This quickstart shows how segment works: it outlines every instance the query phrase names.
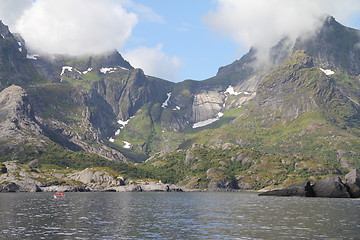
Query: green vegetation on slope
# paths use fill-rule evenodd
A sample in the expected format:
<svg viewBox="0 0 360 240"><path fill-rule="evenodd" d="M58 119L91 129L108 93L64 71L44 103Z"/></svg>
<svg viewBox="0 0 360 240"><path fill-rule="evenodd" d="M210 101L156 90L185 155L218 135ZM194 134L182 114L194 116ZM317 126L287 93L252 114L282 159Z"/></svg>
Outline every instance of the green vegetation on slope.
<svg viewBox="0 0 360 240"><path fill-rule="evenodd" d="M317 179L327 175L340 174L339 170L335 166L329 165L324 161L315 159L300 155L267 153L267 152L244 148L231 144L226 144L210 147L203 145L193 145L193 147L186 150L179 150L167 153L155 155L144 164L139 167L153 173L153 177L169 183L179 183L188 187L195 188L205 188L218 185L227 182L223 187L239 188L244 189L257 189L273 185L288 184L306 179Z"/></svg>
<svg viewBox="0 0 360 240"><path fill-rule="evenodd" d="M12 151L2 154L0 158L0 162L3 162L11 160L16 160L21 164L27 164L35 160L38 168L50 170L51 169L65 169L69 168L79 170L91 167L107 167L116 171L120 174L135 179L140 179L152 177L153 175L145 170L130 164L119 162L111 161L94 154L82 151L71 151L51 142L48 142L45 148L35 146L30 143L25 143L15 149L16 150L16 154Z"/></svg>

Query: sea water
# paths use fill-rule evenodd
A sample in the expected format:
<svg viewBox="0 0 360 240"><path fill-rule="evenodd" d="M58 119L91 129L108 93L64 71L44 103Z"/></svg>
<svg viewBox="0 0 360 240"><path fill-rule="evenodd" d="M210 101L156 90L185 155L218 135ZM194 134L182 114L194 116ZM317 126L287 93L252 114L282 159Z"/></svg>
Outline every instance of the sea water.
<svg viewBox="0 0 360 240"><path fill-rule="evenodd" d="M354 199L307 198L289 197L260 197L253 193L227 192L204 192L160 193L129 192L125 193L66 193L65 199L54 199L53 193L0 193L0 239L129 239L360 239L360 200Z"/></svg>

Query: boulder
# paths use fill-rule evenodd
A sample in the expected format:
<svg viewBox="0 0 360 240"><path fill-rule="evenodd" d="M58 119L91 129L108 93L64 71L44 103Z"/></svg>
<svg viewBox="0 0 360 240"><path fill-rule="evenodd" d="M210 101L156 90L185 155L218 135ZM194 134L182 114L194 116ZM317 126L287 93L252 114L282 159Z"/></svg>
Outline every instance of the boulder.
<svg viewBox="0 0 360 240"><path fill-rule="evenodd" d="M130 185L120 186L116 186L111 188L115 190L118 192L142 192L143 190L140 185L132 184L128 184Z"/></svg>
<svg viewBox="0 0 360 240"><path fill-rule="evenodd" d="M69 175L67 177L68 180L72 180L81 182L85 185L91 188L100 189L104 189L111 188L114 186L119 186L124 185L124 183L123 179L112 174L110 169L104 168L87 168L83 170Z"/></svg>
<svg viewBox="0 0 360 240"><path fill-rule="evenodd" d="M101 190L104 192L116 192L116 189L103 189L105 190Z"/></svg>
<svg viewBox="0 0 360 240"><path fill-rule="evenodd" d="M139 185L138 185L135 187L130 191L137 192L142 192L143 190L141 186Z"/></svg>
<svg viewBox="0 0 360 240"><path fill-rule="evenodd" d="M219 180L215 180L217 181L212 180L208 185L209 190L210 189L225 188L227 187L227 183L225 179L221 179Z"/></svg>
<svg viewBox="0 0 360 240"><path fill-rule="evenodd" d="M71 192L72 186L60 185L51 185L49 186L45 186L41 187L41 190L44 192Z"/></svg>
<svg viewBox="0 0 360 240"><path fill-rule="evenodd" d="M20 190L20 186L14 183L10 183L3 186L0 186L0 192L19 192Z"/></svg>
<svg viewBox="0 0 360 240"><path fill-rule="evenodd" d="M348 193L347 188L344 184L339 177L330 177L325 179L324 179L317 182L313 185L313 189L316 197L320 197L339 198L349 198L350 196L349 191Z"/></svg>
<svg viewBox="0 0 360 240"><path fill-rule="evenodd" d="M0 167L0 173L7 173L8 172L6 166L3 164L1 164Z"/></svg>
<svg viewBox="0 0 360 240"><path fill-rule="evenodd" d="M351 171L345 176L346 181L346 185L350 194L351 197L356 198L360 197L360 170L355 169Z"/></svg>
<svg viewBox="0 0 360 240"><path fill-rule="evenodd" d="M37 184L28 182L25 182L21 184L20 183L21 191L26 192L42 192L42 190Z"/></svg>
<svg viewBox="0 0 360 240"><path fill-rule="evenodd" d="M76 187L72 187L69 189L64 191L67 192L89 192L92 190L85 186L74 186Z"/></svg>
<svg viewBox="0 0 360 240"><path fill-rule="evenodd" d="M294 184L285 188L272 190L270 191L264 192L259 194L259 196L290 196L309 197L314 197L315 195L315 193L311 185L310 181L305 181L300 183Z"/></svg>
<svg viewBox="0 0 360 240"><path fill-rule="evenodd" d="M183 192L182 188L179 187L175 185L167 185L167 187L166 191L169 192Z"/></svg>

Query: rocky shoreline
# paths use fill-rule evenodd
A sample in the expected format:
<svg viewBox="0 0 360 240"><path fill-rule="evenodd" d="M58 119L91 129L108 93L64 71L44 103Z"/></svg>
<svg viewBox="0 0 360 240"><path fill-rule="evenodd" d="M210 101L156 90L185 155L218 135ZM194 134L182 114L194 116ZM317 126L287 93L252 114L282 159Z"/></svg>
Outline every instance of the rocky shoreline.
<svg viewBox="0 0 360 240"><path fill-rule="evenodd" d="M87 168L83 170L66 169L58 170L54 169L48 170L41 170L33 166L36 163L20 164L15 161L9 161L0 164L0 193L3 192L168 192L201 191L244 191L239 189L225 188L208 188L200 189L181 187L171 184L166 184L154 179L128 179L109 168L103 167L99 167ZM338 177L332 177L326 178L314 183L306 181L282 188L259 193L258 196L289 196L312 197L347 198L360 198L360 170L351 170L345 177L345 183Z"/></svg>
<svg viewBox="0 0 360 240"><path fill-rule="evenodd" d="M260 193L259 196L288 196L311 197L316 197L339 198L360 198L360 170L351 170L345 177L345 183L338 177L331 177L323 179L313 184L309 181L306 181L289 186L285 188L278 189L272 190L265 192Z"/></svg>
<svg viewBox="0 0 360 240"><path fill-rule="evenodd" d="M183 189L174 185L163 184L161 183L142 184L123 186L119 186L108 188L90 188L86 186L65 186L67 185L56 186L40 187L36 185L30 188L19 185L15 183L8 183L8 184L0 186L0 193L9 192L183 192Z"/></svg>
<svg viewBox="0 0 360 240"><path fill-rule="evenodd" d="M80 171L70 170L55 170L41 171L28 165L19 164L15 161L10 161L0 164L0 192L182 192L183 189L175 185L169 184L165 184L159 181L149 179L141 180L132 180L120 175L108 168L87 168Z"/></svg>

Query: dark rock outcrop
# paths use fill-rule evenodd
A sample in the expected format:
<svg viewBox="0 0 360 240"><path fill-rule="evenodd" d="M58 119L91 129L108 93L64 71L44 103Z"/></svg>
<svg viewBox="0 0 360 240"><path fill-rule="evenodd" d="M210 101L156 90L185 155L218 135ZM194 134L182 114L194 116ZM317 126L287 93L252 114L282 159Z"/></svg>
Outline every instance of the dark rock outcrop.
<svg viewBox="0 0 360 240"><path fill-rule="evenodd" d="M20 186L14 183L9 183L3 186L0 186L0 192L19 192L20 190Z"/></svg>
<svg viewBox="0 0 360 240"><path fill-rule="evenodd" d="M285 188L281 189L272 190L267 192L260 193L259 196L289 196L312 197L316 197L339 198L348 198L352 197L355 198L360 197L360 175L358 170L354 170L347 174L346 177L347 183L345 185L339 177L331 177L323 179L311 185L309 181L305 181L301 183L295 184Z"/></svg>
<svg viewBox="0 0 360 240"><path fill-rule="evenodd" d="M351 197L356 198L360 197L360 171L358 170L351 170L345 177L346 181L346 185L350 194Z"/></svg>
<svg viewBox="0 0 360 240"><path fill-rule="evenodd" d="M175 185L167 185L166 187L166 191L169 192L183 192L183 190L179 187L178 187Z"/></svg>
<svg viewBox="0 0 360 240"><path fill-rule="evenodd" d="M259 196L290 196L309 197L314 197L315 195L315 193L313 189L312 188L310 181L303 181L305 182L298 183L285 188L272 190L267 192L260 193Z"/></svg>
<svg viewBox="0 0 360 240"><path fill-rule="evenodd" d="M7 173L7 169L5 165L3 164L1 165L0 166L0 173Z"/></svg>
<svg viewBox="0 0 360 240"><path fill-rule="evenodd" d="M347 188L345 185L341 180L339 177L330 177L325 179L324 179L317 182L313 185L313 189L315 192L315 196L318 197L341 198L349 198L350 196L349 191L348 193Z"/></svg>
<svg viewBox="0 0 360 240"><path fill-rule="evenodd" d="M73 187L69 189L65 190L65 192L89 192L92 190L85 186L76 186L74 187Z"/></svg>
<svg viewBox="0 0 360 240"><path fill-rule="evenodd" d="M215 168L211 168L207 170L206 175L207 173L207 178L209 181L207 188L212 189L239 189L239 186L238 186L236 181L235 180L227 179L227 178L223 170Z"/></svg>

